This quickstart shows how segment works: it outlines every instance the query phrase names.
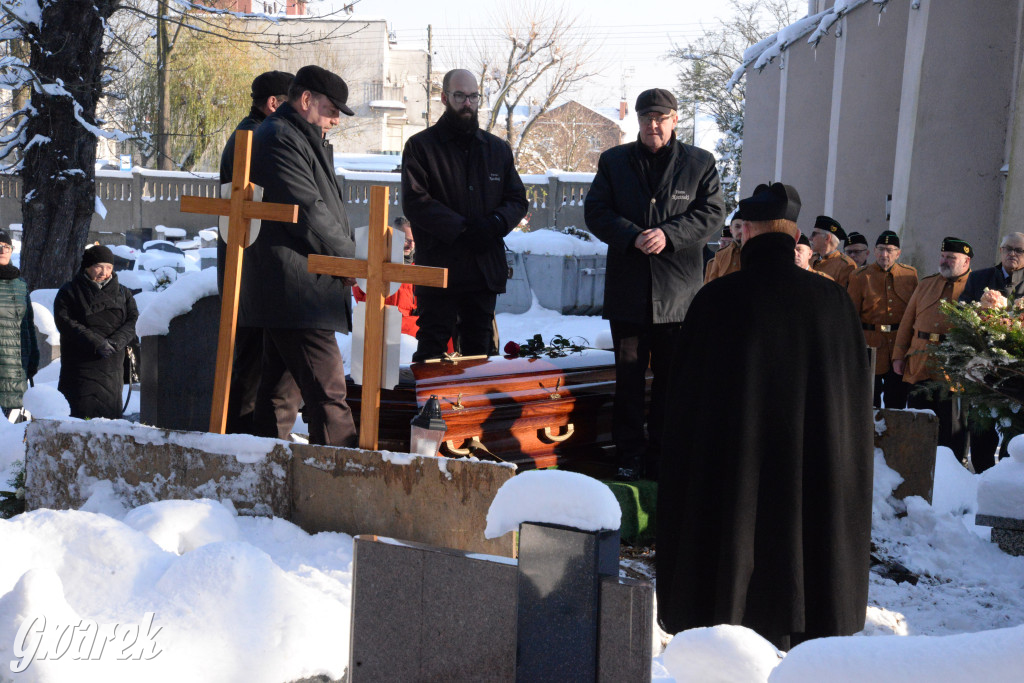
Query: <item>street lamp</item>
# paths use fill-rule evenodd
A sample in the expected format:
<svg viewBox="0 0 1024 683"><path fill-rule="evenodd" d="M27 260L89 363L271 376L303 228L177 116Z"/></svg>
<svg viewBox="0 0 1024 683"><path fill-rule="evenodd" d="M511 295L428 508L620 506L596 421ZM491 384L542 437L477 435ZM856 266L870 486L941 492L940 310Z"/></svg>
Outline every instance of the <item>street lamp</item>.
<svg viewBox="0 0 1024 683"><path fill-rule="evenodd" d="M436 395L431 395L420 412L411 420L410 439L410 453L428 456L434 456L438 455L441 443L445 435L447 427L441 415L439 400Z"/></svg>

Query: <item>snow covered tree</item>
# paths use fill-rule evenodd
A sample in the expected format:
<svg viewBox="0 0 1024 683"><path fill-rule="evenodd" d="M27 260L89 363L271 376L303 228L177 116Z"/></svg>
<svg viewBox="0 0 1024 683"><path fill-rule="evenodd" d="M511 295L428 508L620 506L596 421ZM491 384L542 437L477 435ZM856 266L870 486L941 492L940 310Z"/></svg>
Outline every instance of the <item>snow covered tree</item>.
<svg viewBox="0 0 1024 683"><path fill-rule="evenodd" d="M743 51L795 21L806 8L804 0L730 0L731 14L727 19L720 19L717 26L706 30L701 37L684 46L675 46L669 57L679 65L677 94L680 110L680 133L694 130L694 112L710 114L722 136L715 147L728 211L734 208L739 198L739 182L741 169L745 80L729 90L727 85L735 70L741 65Z"/></svg>

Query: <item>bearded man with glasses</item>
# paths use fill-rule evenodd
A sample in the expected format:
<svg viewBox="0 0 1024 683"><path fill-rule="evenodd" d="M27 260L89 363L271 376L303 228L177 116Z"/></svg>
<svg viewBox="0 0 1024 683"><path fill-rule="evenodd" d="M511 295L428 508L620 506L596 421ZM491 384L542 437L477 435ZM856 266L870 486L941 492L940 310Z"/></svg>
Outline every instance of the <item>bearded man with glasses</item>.
<svg viewBox="0 0 1024 683"><path fill-rule="evenodd" d="M505 292L508 271L503 238L525 217L528 207L525 189L516 170L512 151L505 141L479 129L477 113L481 98L475 77L467 70L454 70L445 74L441 98L446 110L436 124L407 140L402 159L402 207L412 224L418 265L448 268L448 288L415 287L419 318L418 347L412 359L417 362L442 356L448 350L448 339L458 339L462 355L496 355L493 322L497 294Z"/></svg>
<svg viewBox="0 0 1024 683"><path fill-rule="evenodd" d="M621 480L657 479L665 395L679 329L691 300L703 283L702 245L723 226L725 211L715 159L709 152L677 141L675 131L678 120L676 98L668 90L654 89L641 92L635 106L640 125L639 140L604 151L598 161L598 170L585 200L585 218L588 229L608 245L603 314L610 322L616 365L616 382L612 429ZM646 435L645 431L645 389L647 367L654 373Z"/></svg>

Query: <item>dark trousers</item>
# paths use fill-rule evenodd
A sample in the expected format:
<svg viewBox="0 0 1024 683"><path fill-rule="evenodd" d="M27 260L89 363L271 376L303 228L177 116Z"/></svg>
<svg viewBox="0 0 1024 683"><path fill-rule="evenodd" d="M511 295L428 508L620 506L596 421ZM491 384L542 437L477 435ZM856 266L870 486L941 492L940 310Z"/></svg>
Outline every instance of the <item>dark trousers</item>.
<svg viewBox="0 0 1024 683"><path fill-rule="evenodd" d="M259 328L237 326L236 334L226 427L226 433L239 433L254 434L254 411L258 387L262 369L263 345L263 330Z"/></svg>
<svg viewBox="0 0 1024 683"><path fill-rule="evenodd" d="M959 461L963 461L967 456L969 440L969 433L967 429L965 411L961 405L959 398L949 397L942 399L928 397L926 393L911 393L908 397L908 407L915 409L931 409L937 416L939 423L938 445L949 447ZM910 385L912 389L917 385Z"/></svg>
<svg viewBox="0 0 1024 683"><path fill-rule="evenodd" d="M659 324L640 324L610 320L610 325L616 364L616 383L613 411L612 432L620 467L639 467L645 478L657 480L667 384L670 378L675 344L681 325L677 323ZM647 419L647 436L644 432L646 372L649 366L653 374L650 410Z"/></svg>
<svg viewBox="0 0 1024 683"><path fill-rule="evenodd" d="M304 405L304 416L309 428L310 444L353 447L357 444L355 426L350 409L346 402L346 383L342 359L332 330L295 329L265 329L262 370L254 415L254 426L258 435L288 440L302 401Z"/></svg>
<svg viewBox="0 0 1024 683"><path fill-rule="evenodd" d="M1008 457L1007 448L1009 440L1013 438L1014 434L1004 434L1002 446L999 446L999 433L994 425L988 428L984 428L969 421L970 429L970 459L975 473L979 474L994 466L996 460L995 455L998 448L1001 457Z"/></svg>
<svg viewBox="0 0 1024 683"><path fill-rule="evenodd" d="M466 291L458 290L446 290L428 287L415 287L419 329L417 334L418 346L413 358L414 363L441 356L447 352L449 339L457 339L462 355L492 355L496 352L494 337L494 313L497 295L493 292L479 289Z"/></svg>
<svg viewBox="0 0 1024 683"><path fill-rule="evenodd" d="M902 376L897 374L890 368L888 372L881 375L875 374L874 379L874 385L873 404L875 408L881 408L884 396L884 408L889 409L903 409L907 407L907 397L911 388L910 384L904 382Z"/></svg>

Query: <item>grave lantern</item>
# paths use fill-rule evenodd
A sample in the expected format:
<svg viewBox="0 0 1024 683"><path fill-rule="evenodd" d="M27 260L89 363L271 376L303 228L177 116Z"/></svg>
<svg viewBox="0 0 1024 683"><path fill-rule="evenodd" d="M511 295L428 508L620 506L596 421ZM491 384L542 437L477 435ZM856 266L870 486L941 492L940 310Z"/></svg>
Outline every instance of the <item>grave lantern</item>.
<svg viewBox="0 0 1024 683"><path fill-rule="evenodd" d="M441 415L440 405L437 395L431 395L420 412L411 420L410 443L410 453L431 456L437 455L446 432L447 426Z"/></svg>

